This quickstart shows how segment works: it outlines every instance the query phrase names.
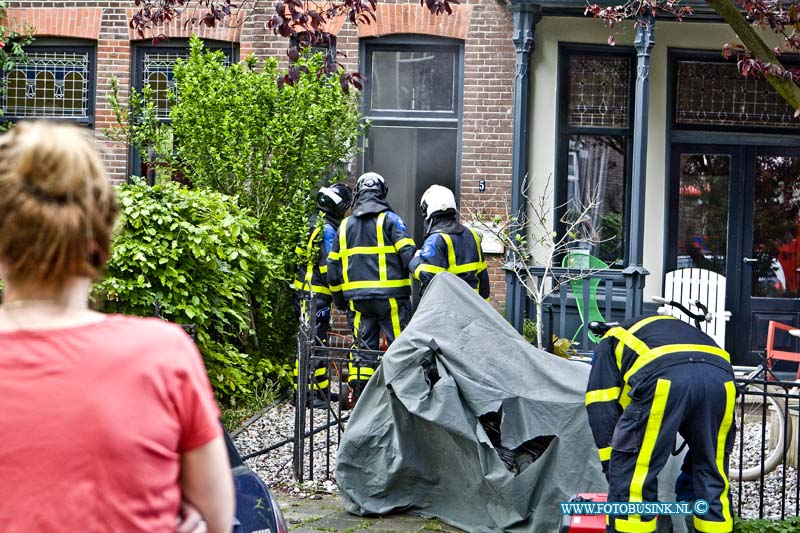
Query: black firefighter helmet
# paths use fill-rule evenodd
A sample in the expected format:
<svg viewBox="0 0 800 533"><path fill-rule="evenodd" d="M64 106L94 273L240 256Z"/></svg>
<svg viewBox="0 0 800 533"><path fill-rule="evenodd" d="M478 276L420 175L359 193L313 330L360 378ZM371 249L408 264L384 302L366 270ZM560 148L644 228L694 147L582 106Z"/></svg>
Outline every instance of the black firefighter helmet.
<svg viewBox="0 0 800 533"><path fill-rule="evenodd" d="M319 191L317 197L317 204L320 210L338 219L343 218L352 201L352 193L350 188L346 185L342 183L338 183L327 187L322 187Z"/></svg>

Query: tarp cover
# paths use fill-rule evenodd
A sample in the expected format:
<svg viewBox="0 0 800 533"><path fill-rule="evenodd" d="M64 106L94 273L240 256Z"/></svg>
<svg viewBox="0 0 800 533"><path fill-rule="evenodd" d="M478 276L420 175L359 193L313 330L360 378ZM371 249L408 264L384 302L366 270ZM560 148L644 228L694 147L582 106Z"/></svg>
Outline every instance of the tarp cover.
<svg viewBox="0 0 800 533"><path fill-rule="evenodd" d="M388 350L352 414L338 452L335 474L347 511L360 515L406 512L436 518L470 532L557 532L561 519L558 503L579 492L605 492L607 488L591 435L584 405L584 395L590 367L584 363L568 361L534 348L511 327L502 316L457 277L442 272L430 284L410 324ZM537 437L554 436L541 456L516 475L505 466L478 417L500 412L501 447L512 450ZM433 340L440 350L430 348Z"/></svg>

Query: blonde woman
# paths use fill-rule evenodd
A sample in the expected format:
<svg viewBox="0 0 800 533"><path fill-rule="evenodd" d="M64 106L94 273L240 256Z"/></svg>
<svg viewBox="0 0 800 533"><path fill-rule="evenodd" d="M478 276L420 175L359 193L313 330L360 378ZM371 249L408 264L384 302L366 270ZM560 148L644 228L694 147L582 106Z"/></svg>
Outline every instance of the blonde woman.
<svg viewBox="0 0 800 533"><path fill-rule="evenodd" d="M199 353L180 328L160 320L99 314L88 309L89 286L104 265L109 254L111 230L119 208L97 153L84 129L44 122L21 123L0 138L0 274L5 284L0 316L0 529L5 532L54 531L74 532L174 532L182 500L201 513L200 531L230 533L235 510L232 481L216 405Z"/></svg>

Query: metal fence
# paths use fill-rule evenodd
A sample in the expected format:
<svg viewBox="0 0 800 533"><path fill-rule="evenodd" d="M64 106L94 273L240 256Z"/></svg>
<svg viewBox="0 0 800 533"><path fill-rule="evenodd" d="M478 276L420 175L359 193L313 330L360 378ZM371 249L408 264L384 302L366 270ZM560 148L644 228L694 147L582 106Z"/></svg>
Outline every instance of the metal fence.
<svg viewBox="0 0 800 533"><path fill-rule="evenodd" d="M736 434L730 456L729 465L732 505L733 512L744 518L764 518L783 519L788 516L800 514L800 470L797 465L800 451L798 412L800 404L800 390L797 382L768 380L762 375L755 378L736 378L737 397L734 412Z"/></svg>
<svg viewBox="0 0 800 533"><path fill-rule="evenodd" d="M309 302L308 321L302 322L298 336L298 375L295 399L295 428L293 440L293 468L295 479L299 482L318 478L331 479L334 457L352 407L352 391L348 383L349 374L352 369L356 373L369 364L378 364L384 352L357 348L352 338L330 333L325 341L316 337L316 311L313 302ZM319 368L325 368L329 386L327 392L319 392L314 385L314 371ZM325 409L314 408L314 403L321 395Z"/></svg>
<svg viewBox="0 0 800 533"><path fill-rule="evenodd" d="M732 425L736 431L729 449L729 493L732 513L745 518L770 518L781 519L793 515L800 515L800 469L797 464L800 453L800 423L798 419L800 408L800 383L767 379L763 373L755 377L738 377L735 381L737 392ZM314 334L317 325L313 319L301 325L298 337L299 371L297 392L295 396L295 420L293 436L244 457L251 458L287 445L293 445L293 471L296 482L331 479L337 450L349 416L346 408L348 368L352 364L355 370L366 365L368 356L380 357L383 353L354 348L352 338L331 334L324 345ZM314 393L314 369L324 366L330 384L328 391L339 395L339 402L328 396L323 409L313 407Z"/></svg>
<svg viewBox="0 0 800 533"><path fill-rule="evenodd" d="M550 338L554 334L560 338L575 339L579 353L590 354L595 345L589 338L587 328L583 327L577 336L574 335L582 325L581 315L586 316L590 307L596 305L599 312L609 321L619 320L631 316L631 310L627 308L626 295L626 285L628 276L623 271L611 269L588 271L572 268L552 267L548 269L541 267L533 267L528 270L536 284L544 283L554 287L558 285L558 289L548 299L546 304L552 315L547 328L550 334L544 338ZM535 316L534 303L529 299L527 303L526 315L531 318Z"/></svg>

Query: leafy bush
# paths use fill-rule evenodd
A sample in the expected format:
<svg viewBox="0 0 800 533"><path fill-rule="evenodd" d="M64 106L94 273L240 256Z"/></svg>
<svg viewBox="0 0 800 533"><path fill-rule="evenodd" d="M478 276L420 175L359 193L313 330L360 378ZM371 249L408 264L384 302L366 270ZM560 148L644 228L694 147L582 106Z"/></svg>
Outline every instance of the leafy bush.
<svg viewBox="0 0 800 533"><path fill-rule="evenodd" d="M211 382L220 399L231 401L249 396L263 384L269 374L286 376L288 368L283 364L261 357L254 334L251 300L254 285L268 284L272 280L256 277L255 272L268 275L281 268L258 239L257 221L238 206L234 198L203 189L189 189L171 181L151 187L140 182L119 186L118 192L122 209L120 224L105 278L95 288L95 298L107 311L119 310L127 314L146 316L153 315L153 302L159 302L163 316L175 322L196 324L198 331L198 345L204 357ZM258 308L266 312L271 308L263 302Z"/></svg>
<svg viewBox="0 0 800 533"><path fill-rule="evenodd" d="M347 161L351 160L363 130L355 95L346 95L335 77L317 79L316 72L323 65L320 55L301 57L294 72L295 83L278 88L278 61L273 58L258 65L254 59L226 67L222 52L204 50L201 39L192 38L190 57L174 67L178 98L173 101L169 124L158 122L149 90L131 94L128 110L113 93L110 101L120 127L109 133L112 138L127 141L154 161L158 178L176 174L194 187L211 189L232 196L239 205L255 218L250 237L259 241L269 253L267 261L248 265L250 275L259 282L250 285L251 329L240 343L264 362L271 361L280 368L295 352L296 319L290 287L298 266L294 248L306 236L306 221L313 207L312 191L322 182L340 179ZM216 357L238 361L234 354L214 349ZM238 362L231 369L233 383L238 383ZM120 281L132 273L121 272ZM243 306L236 313L246 313Z"/></svg>
<svg viewBox="0 0 800 533"><path fill-rule="evenodd" d="M560 338L554 334L552 335L553 345L553 354L563 358L568 358L577 354L577 350L573 347L573 343L568 338ZM523 323L523 337L532 344L535 343L537 336L537 331L536 322L528 318L524 318ZM544 348L548 348L546 344Z"/></svg>
<svg viewBox="0 0 800 533"><path fill-rule="evenodd" d="M796 516L792 516L782 520L768 520L764 519L752 520L744 520L734 516L734 533L796 533L800 532L800 517Z"/></svg>

